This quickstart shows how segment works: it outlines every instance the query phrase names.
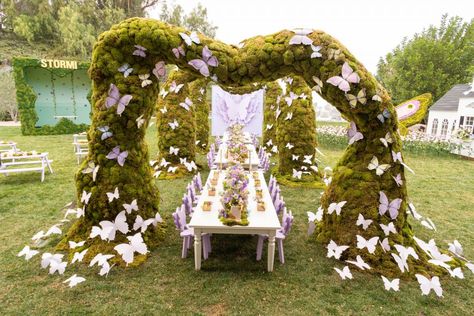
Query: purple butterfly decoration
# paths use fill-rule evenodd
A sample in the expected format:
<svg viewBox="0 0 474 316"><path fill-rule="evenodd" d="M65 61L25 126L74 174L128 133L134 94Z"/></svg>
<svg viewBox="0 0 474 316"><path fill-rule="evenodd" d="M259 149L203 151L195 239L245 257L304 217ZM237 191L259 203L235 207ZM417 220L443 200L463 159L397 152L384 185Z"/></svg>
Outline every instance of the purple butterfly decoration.
<svg viewBox="0 0 474 316"><path fill-rule="evenodd" d="M391 219L396 219L399 213L399 209L401 205L402 200L399 198L392 200L389 204L389 201L385 193L381 191L379 193L380 197L379 198L380 205L379 203L379 215L383 215L388 211L390 215Z"/></svg>
<svg viewBox="0 0 474 316"><path fill-rule="evenodd" d="M132 95L126 95L120 96L120 94L118 88L113 84L111 84L109 89L107 98L106 99L106 108L109 108L115 105L117 105L117 114L120 115L124 112L125 108L129 103L132 98Z"/></svg>
<svg viewBox="0 0 474 316"><path fill-rule="evenodd" d="M209 67L217 67L218 65L218 61L216 57L212 55L212 53L207 46L204 46L203 50L202 51L202 59L195 59L191 60L188 64L194 67L195 69L200 71L201 75L208 77L210 74Z"/></svg>
<svg viewBox="0 0 474 316"><path fill-rule="evenodd" d="M133 53L133 55L142 57L146 57L146 53L145 52L147 49L145 47L138 45L134 45L135 49L136 48Z"/></svg>
<svg viewBox="0 0 474 316"><path fill-rule="evenodd" d="M152 72L158 79L163 78L164 78L166 74L166 70L165 63L164 61L159 61L159 62L155 64L155 68L152 71Z"/></svg>
<svg viewBox="0 0 474 316"><path fill-rule="evenodd" d="M349 128L347 133L349 138L349 145L353 144L355 142L364 138L362 133L358 131L355 123L353 122L350 123L350 128Z"/></svg>
<svg viewBox="0 0 474 316"><path fill-rule="evenodd" d="M172 51L175 56L175 57L179 59L182 54L183 58L185 56L185 52L183 47L182 46L178 46L178 47L172 49Z"/></svg>
<svg viewBox="0 0 474 316"><path fill-rule="evenodd" d="M399 188L402 184L403 186L403 181L401 177L401 176L400 172L396 177L392 176L392 177L396 183Z"/></svg>
<svg viewBox="0 0 474 316"><path fill-rule="evenodd" d="M113 148L111 152L110 151L106 157L107 159L114 160L116 159L119 165L123 167L123 166L128 155L128 151L124 151L120 152L120 146L117 146Z"/></svg>
<svg viewBox="0 0 474 316"><path fill-rule="evenodd" d="M327 82L337 87L341 90L345 92L346 92L350 91L350 83L359 83L360 79L359 75L351 68L347 62L345 62L342 67L342 74L341 72L342 77L340 76L334 76L328 79Z"/></svg>

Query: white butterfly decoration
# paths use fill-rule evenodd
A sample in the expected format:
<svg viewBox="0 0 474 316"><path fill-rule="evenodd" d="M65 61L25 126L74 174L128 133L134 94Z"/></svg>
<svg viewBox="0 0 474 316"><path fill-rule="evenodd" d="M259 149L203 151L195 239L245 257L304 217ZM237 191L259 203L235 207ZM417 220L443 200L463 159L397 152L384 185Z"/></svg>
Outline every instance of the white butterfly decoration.
<svg viewBox="0 0 474 316"><path fill-rule="evenodd" d="M382 229L385 235L387 236L391 233L396 234L397 232L395 227L392 221L388 225L380 224L379 225Z"/></svg>
<svg viewBox="0 0 474 316"><path fill-rule="evenodd" d="M97 167L93 161L89 161L88 165L81 171L83 174L87 174L92 173L92 178L95 183L97 175L100 166L98 164Z"/></svg>
<svg viewBox="0 0 474 316"><path fill-rule="evenodd" d="M99 274L100 276L104 276L105 275L107 277L110 271L110 270L115 264L111 266L110 265L107 261L101 266L101 270L100 268Z"/></svg>
<svg viewBox="0 0 474 316"><path fill-rule="evenodd" d="M38 232L34 235L33 236L31 239L34 241L37 241L45 237L45 234L43 230L42 230Z"/></svg>
<svg viewBox="0 0 474 316"><path fill-rule="evenodd" d="M415 174L413 170L404 163L402 159L401 152L396 152L392 150L392 157L394 162L395 162L399 161L403 166L413 174Z"/></svg>
<svg viewBox="0 0 474 316"><path fill-rule="evenodd" d="M268 140L270 141L267 141L266 145L269 147L273 145L272 139Z"/></svg>
<svg viewBox="0 0 474 316"><path fill-rule="evenodd" d="M342 77L340 76L334 76L325 81L337 87L346 93L351 90L350 89L350 83L359 83L360 79L359 75L351 68L347 62L344 62L341 73Z"/></svg>
<svg viewBox="0 0 474 316"><path fill-rule="evenodd" d="M324 177L323 179L323 183L324 182L326 186L329 186L332 181L332 177Z"/></svg>
<svg viewBox="0 0 474 316"><path fill-rule="evenodd" d="M418 256L412 247L405 247L401 245L395 244L394 246L398 252L400 254L393 253L391 254L398 266L401 272L409 271L407 260L410 255L416 259L420 258Z"/></svg>
<svg viewBox="0 0 474 316"><path fill-rule="evenodd" d="M327 256L329 258L334 257L335 259L339 259L342 254L345 250L349 248L350 247L345 245L339 246L332 240L331 240L328 245L327 248L328 249Z"/></svg>
<svg viewBox="0 0 474 316"><path fill-rule="evenodd" d="M83 204L87 205L91 196L92 192L87 193L85 190L83 190L81 198L81 203L85 203Z"/></svg>
<svg viewBox="0 0 474 316"><path fill-rule="evenodd" d="M380 176L391 167L390 166L389 164L379 164L379 162L376 156L373 156L369 164L368 165L368 170L374 170L376 171L376 175Z"/></svg>
<svg viewBox="0 0 474 316"><path fill-rule="evenodd" d="M175 173L178 167L174 167L170 166L169 168L168 166L167 172L171 173Z"/></svg>
<svg viewBox="0 0 474 316"><path fill-rule="evenodd" d="M108 202L110 203L115 199L119 199L120 196L119 193L118 187L116 187L114 191L115 192L107 192L106 194L108 198Z"/></svg>
<svg viewBox="0 0 474 316"><path fill-rule="evenodd" d="M75 249L75 248L84 246L85 242L86 241L76 242L72 241L68 241L69 247L71 249Z"/></svg>
<svg viewBox="0 0 474 316"><path fill-rule="evenodd" d="M313 155L304 155L304 158L303 163L310 164L314 163L312 161Z"/></svg>
<svg viewBox="0 0 474 316"><path fill-rule="evenodd" d="M203 88L199 88L201 89L199 91L201 95L205 95L203 94L207 91Z"/></svg>
<svg viewBox="0 0 474 316"><path fill-rule="evenodd" d="M132 211L138 211L139 209L138 205L137 204L137 199L135 199L129 204L122 204L122 205L127 213L127 214L131 214Z"/></svg>
<svg viewBox="0 0 474 316"><path fill-rule="evenodd" d="M179 157L179 159L181 164L187 163L187 158L186 157L184 158Z"/></svg>
<svg viewBox="0 0 474 316"><path fill-rule="evenodd" d="M388 210L391 220L397 218L402 201L402 199L398 198L397 198L393 200L389 203L389 201L386 195L383 191L379 191L379 213L381 216L385 214Z"/></svg>
<svg viewBox="0 0 474 316"><path fill-rule="evenodd" d="M346 266L341 270L335 267L334 268L338 273L342 280L348 279L352 279L353 277L348 266Z"/></svg>
<svg viewBox="0 0 474 316"><path fill-rule="evenodd" d="M183 89L184 84L178 84L174 81L170 84L169 91L170 92L174 92L176 94L180 92L178 91L180 91L182 87Z"/></svg>
<svg viewBox="0 0 474 316"><path fill-rule="evenodd" d="M187 170L190 172L194 169L195 170L197 170L197 166L194 161L190 161L192 162L187 163L189 162L185 162L184 164Z"/></svg>
<svg viewBox="0 0 474 316"><path fill-rule="evenodd" d="M387 149L388 147L388 145L392 143L393 143L393 138L391 136L390 132L387 132L384 138L379 138L379 139L383 144Z"/></svg>
<svg viewBox="0 0 474 316"><path fill-rule="evenodd" d="M30 260L31 258L39 253L39 251L30 249L30 247L26 245L17 255L19 257L25 256L25 260Z"/></svg>
<svg viewBox="0 0 474 316"><path fill-rule="evenodd" d="M459 267L456 268L451 270L450 268L448 269L447 269L451 277L455 278L464 279L464 275L461 268Z"/></svg>
<svg viewBox="0 0 474 316"><path fill-rule="evenodd" d="M143 118L143 114L139 116L136 120L137 128L141 128L145 122L145 119Z"/></svg>
<svg viewBox="0 0 474 316"><path fill-rule="evenodd" d="M285 118L285 120L291 120L293 116L293 112L289 112L289 114L288 112Z"/></svg>
<svg viewBox="0 0 474 316"><path fill-rule="evenodd" d="M63 262L62 259L63 255L62 254L58 254L52 255L49 253L45 253L42 255L42 259L41 264L43 268L47 268L49 265L49 274L53 274L56 272L61 275L64 274L65 270L67 266L67 262Z"/></svg>
<svg viewBox="0 0 474 316"><path fill-rule="evenodd" d="M369 219L365 219L364 216L360 213L359 212L358 218L356 224L358 226L363 226L361 227L365 230L372 224L373 220Z"/></svg>
<svg viewBox="0 0 474 316"><path fill-rule="evenodd" d="M96 263L98 266L102 266L105 264L109 262L107 261L115 256L113 255L103 255L102 253L98 253L90 262L89 267L91 267L95 265Z"/></svg>
<svg viewBox="0 0 474 316"><path fill-rule="evenodd" d="M124 77L127 78L133 71L133 67L132 69L128 63L126 63L119 67L118 70L119 72L123 73Z"/></svg>
<svg viewBox="0 0 474 316"><path fill-rule="evenodd" d="M376 246L378 242L379 238L378 236L374 237L371 238L367 240L363 237L359 235L356 235L357 239L357 247L358 249L362 249L367 248L367 251L371 254L373 254L375 251Z"/></svg>
<svg viewBox="0 0 474 316"><path fill-rule="evenodd" d="M165 167L166 168L170 163L171 162L167 162L164 157L163 159L162 157L162 159L159 166L161 167Z"/></svg>
<svg viewBox="0 0 474 316"><path fill-rule="evenodd" d="M76 286L76 285L81 283L85 281L86 279L83 277L77 276L77 274L74 274L69 278L62 282L65 283L70 283L67 285L71 288Z"/></svg>
<svg viewBox="0 0 474 316"><path fill-rule="evenodd" d="M75 263L76 262L82 262L82 261L84 257L88 251L88 249L86 249L81 252L75 252L72 259L71 264Z"/></svg>
<svg viewBox="0 0 474 316"><path fill-rule="evenodd" d="M358 141L364 138L362 133L358 131L355 123L354 122L350 122L350 127L347 132L347 133L349 140L349 145L353 144L353 143Z"/></svg>
<svg viewBox="0 0 474 316"><path fill-rule="evenodd" d="M415 236L413 236L414 239L423 251L429 255L432 259L441 262L448 262L454 259L450 256L446 254L441 253L438 248L434 240L432 239L427 243L420 239Z"/></svg>
<svg viewBox="0 0 474 316"><path fill-rule="evenodd" d="M279 116L280 116L281 112L280 108L277 108L275 112L275 116L277 120Z"/></svg>
<svg viewBox="0 0 474 316"><path fill-rule="evenodd" d="M122 256L122 259L126 262L126 266L134 261L134 253L136 252L144 255L148 252L147 247L143 240L141 233L138 233L133 236L127 236L127 238L130 242L127 244L119 244L113 248Z"/></svg>
<svg viewBox="0 0 474 316"><path fill-rule="evenodd" d="M116 216L115 221L108 221L106 220L99 222L100 227L98 226L93 226L89 237L94 238L99 235L102 240L108 240L110 241L115 239L116 232L119 231L123 234L127 234L129 232L129 228L128 224L126 220L125 209Z"/></svg>
<svg viewBox="0 0 474 316"><path fill-rule="evenodd" d="M170 146L169 151L170 154L178 155L178 153L180 149L178 148L172 147L174 146Z"/></svg>
<svg viewBox="0 0 474 316"><path fill-rule="evenodd" d="M310 57L313 58L317 58L322 57L322 56L321 52L320 54L321 46L315 46L311 44L311 46L312 52Z"/></svg>
<svg viewBox="0 0 474 316"><path fill-rule="evenodd" d="M312 45L313 42L314 41L305 35L311 34L315 30L309 29L298 28L293 30L295 34L289 41L289 45Z"/></svg>
<svg viewBox="0 0 474 316"><path fill-rule="evenodd" d="M113 136L113 134L110 130L109 126L100 126L102 127L98 127L98 130L103 133L101 135L101 140L104 140L109 138Z"/></svg>
<svg viewBox="0 0 474 316"><path fill-rule="evenodd" d="M162 172L163 171L160 170L156 171L153 175L153 177L158 178L161 174Z"/></svg>
<svg viewBox="0 0 474 316"><path fill-rule="evenodd" d="M317 166L314 165L309 167L316 173L318 173L318 171L319 171Z"/></svg>
<svg viewBox="0 0 474 316"><path fill-rule="evenodd" d="M150 74L140 74L139 77L140 80L142 80L141 85L143 87L145 87L153 83L152 82L149 78L150 76Z"/></svg>
<svg viewBox="0 0 474 316"><path fill-rule="evenodd" d="M411 214L417 221L420 221L422 217L422 215L417 212L415 207L413 203L409 203L407 213Z"/></svg>
<svg viewBox="0 0 474 316"><path fill-rule="evenodd" d="M391 247L389 243L388 238L384 238L381 242L380 240L379 243L382 248L382 249L384 252L392 250L391 249Z"/></svg>
<svg viewBox="0 0 474 316"><path fill-rule="evenodd" d="M315 80L316 85L315 86L314 85L312 89L316 91L316 92L320 94L322 93L321 90L323 87L323 83L318 77L314 76L312 78L314 82Z"/></svg>
<svg viewBox="0 0 474 316"><path fill-rule="evenodd" d="M273 125L274 124L267 124L266 126L266 130L268 130L272 129Z"/></svg>
<svg viewBox="0 0 474 316"><path fill-rule="evenodd" d="M147 229L149 225L153 223L154 219L153 218L145 220L139 215L137 215L133 226L133 230L141 230L141 233L144 233Z"/></svg>
<svg viewBox="0 0 474 316"><path fill-rule="evenodd" d="M286 77L285 79L284 77L284 82L289 83L287 84L292 85L293 81L293 78L291 77Z"/></svg>
<svg viewBox="0 0 474 316"><path fill-rule="evenodd" d="M181 37L185 42L187 46L191 46L193 43L194 42L195 44L199 44L201 43L199 38L196 32L194 31L189 35L188 35L185 33L180 32L179 34Z"/></svg>
<svg viewBox="0 0 474 316"><path fill-rule="evenodd" d="M331 213L336 212L337 215L340 215L342 210L342 207L348 202L346 201L342 201L340 202L334 202L329 205L328 210L327 209L328 214L333 214Z"/></svg>
<svg viewBox="0 0 474 316"><path fill-rule="evenodd" d="M308 235L312 235L314 231L316 226L315 224L316 220L318 222L322 220L323 214L323 210L321 206L319 208L318 206L318 211L315 213L310 212L308 211L307 213L309 225L308 228Z"/></svg>
<svg viewBox="0 0 474 316"><path fill-rule="evenodd" d="M164 89L161 89L159 93L159 96L164 99L168 94L170 92ZM166 112L161 112L164 113ZM165 108L166 110L166 107Z"/></svg>
<svg viewBox="0 0 474 316"><path fill-rule="evenodd" d="M47 253L43 253L41 259L41 267L44 269L50 266L50 265L52 261L61 262L64 255L62 254L53 254L49 253L45 252Z"/></svg>
<svg viewBox="0 0 474 316"><path fill-rule="evenodd" d="M157 212L155 215L154 219L153 217L153 222L152 224L156 227L158 223L162 223L163 221L163 220L160 214Z"/></svg>
<svg viewBox="0 0 474 316"><path fill-rule="evenodd" d="M295 169L293 169L293 178L301 179L302 175L302 171L298 171Z"/></svg>
<svg viewBox="0 0 474 316"><path fill-rule="evenodd" d="M435 276L430 279L420 274L415 274L416 277L423 295L427 295L433 290L439 298L443 296L442 294L443 292L439 279L439 277Z"/></svg>
<svg viewBox="0 0 474 316"><path fill-rule="evenodd" d="M448 243L448 250L454 254L458 256L463 256L463 248L459 241L455 240L454 239L453 243Z"/></svg>
<svg viewBox="0 0 474 316"><path fill-rule="evenodd" d="M185 102L181 102L180 105L182 107L188 111L190 110L190 108L193 104L193 102L187 97L186 96Z"/></svg>
<svg viewBox="0 0 474 316"><path fill-rule="evenodd" d="M290 150L294 147L294 145L290 143L288 143L284 146Z"/></svg>
<svg viewBox="0 0 474 316"><path fill-rule="evenodd" d="M292 161L296 161L299 160L299 155L296 155L292 154Z"/></svg>
<svg viewBox="0 0 474 316"><path fill-rule="evenodd" d="M464 265L467 267L473 274L474 272L474 264L470 262L469 262Z"/></svg>
<svg viewBox="0 0 474 316"><path fill-rule="evenodd" d="M358 268L362 270L371 269L369 265L364 261L360 255L357 255L356 260L357 261L346 260L346 262L350 263L357 266Z"/></svg>
<svg viewBox="0 0 474 316"><path fill-rule="evenodd" d="M288 96L284 98L288 106L291 106L293 101L294 100L298 99L299 96L294 93L295 92L290 91Z"/></svg>
<svg viewBox="0 0 474 316"><path fill-rule="evenodd" d="M54 225L48 229L48 230L44 235L44 237L47 237L54 234L58 234L58 235L62 234L62 232L60 228L59 229L58 224L56 224Z"/></svg>
<svg viewBox="0 0 474 316"><path fill-rule="evenodd" d="M172 122L167 124L172 128L170 129L175 130L179 125L176 119Z"/></svg>
<svg viewBox="0 0 474 316"><path fill-rule="evenodd" d="M382 279L384 283L384 286L385 290L389 291L391 290L395 291L399 291L399 283L400 279L394 279L391 281L385 277L383 276L381 276Z"/></svg>
<svg viewBox="0 0 474 316"><path fill-rule="evenodd" d="M437 230L435 225L430 218L425 218L425 219L420 221L421 225L428 229L436 231Z"/></svg>
<svg viewBox="0 0 474 316"><path fill-rule="evenodd" d="M271 152L276 153L278 153L278 149L276 145L274 145L271 150Z"/></svg>

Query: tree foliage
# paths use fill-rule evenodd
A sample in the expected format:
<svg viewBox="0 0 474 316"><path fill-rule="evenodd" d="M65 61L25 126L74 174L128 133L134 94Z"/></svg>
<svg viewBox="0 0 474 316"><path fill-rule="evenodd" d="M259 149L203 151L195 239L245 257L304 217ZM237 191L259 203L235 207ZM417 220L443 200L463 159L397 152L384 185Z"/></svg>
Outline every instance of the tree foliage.
<svg viewBox="0 0 474 316"><path fill-rule="evenodd" d="M12 74L10 71L0 71L0 82L3 84L0 84L0 95L2 96L0 99L0 120L6 119L10 119L17 122L18 114L18 110L16 102L15 90L15 86Z"/></svg>
<svg viewBox="0 0 474 316"><path fill-rule="evenodd" d="M178 4L174 4L170 6L165 2L162 6L160 17L161 20L170 24L184 27L192 31L196 31L204 34L214 39L216 33L217 27L212 24L208 21L207 10L200 2L192 9L192 11L186 14L183 8Z"/></svg>
<svg viewBox="0 0 474 316"><path fill-rule="evenodd" d="M434 100L438 99L454 85L459 83L470 82L474 73L474 19L469 22L465 22L458 16L448 18L447 14L443 15L439 26L431 26L423 30L420 34L416 34L410 39L405 38L395 49L380 60L377 66L377 77L391 93L395 104L423 93L428 92L433 94Z"/></svg>

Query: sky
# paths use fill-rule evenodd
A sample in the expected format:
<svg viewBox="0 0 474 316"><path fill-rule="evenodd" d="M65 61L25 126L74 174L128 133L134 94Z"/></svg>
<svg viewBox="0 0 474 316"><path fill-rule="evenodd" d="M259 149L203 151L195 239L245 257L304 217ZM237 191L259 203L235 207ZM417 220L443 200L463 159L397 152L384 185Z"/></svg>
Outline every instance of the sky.
<svg viewBox="0 0 474 316"><path fill-rule="evenodd" d="M299 27L317 29L325 32L336 38L352 52L355 57L365 65L368 70L375 74L378 61L400 43L404 37L410 37L415 33L420 32L431 24L438 25L443 13L447 13L451 16L457 15L468 21L474 17L474 1L470 0L400 0L394 1L378 0L328 0L324 1L316 0L240 0L236 1L222 0L199 0L207 8L209 21L217 27L216 39L231 44L238 44L241 40L258 35L272 34L283 29L291 29ZM191 11L198 1L188 0L175 0L174 3L180 4L186 12ZM159 18L160 6L150 12L150 17ZM174 1L167 0L169 5Z"/></svg>

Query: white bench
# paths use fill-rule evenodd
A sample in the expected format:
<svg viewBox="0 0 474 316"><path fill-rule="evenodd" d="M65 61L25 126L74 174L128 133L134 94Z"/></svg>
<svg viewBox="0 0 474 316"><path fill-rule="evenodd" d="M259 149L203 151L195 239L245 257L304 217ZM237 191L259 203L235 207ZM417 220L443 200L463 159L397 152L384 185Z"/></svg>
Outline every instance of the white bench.
<svg viewBox="0 0 474 316"><path fill-rule="evenodd" d="M16 152L20 150L16 148L16 143L11 141L0 141L0 153L5 152Z"/></svg>
<svg viewBox="0 0 474 316"><path fill-rule="evenodd" d="M45 177L45 171L47 167L52 174L53 172L51 165L53 161L48 159L48 153L36 153L28 155L27 154L21 155L23 153L19 152L14 154L12 153L2 154L0 160L0 174L7 176L11 173L29 172L36 171L41 172L41 182L43 182ZM21 167L28 165L37 165L32 167Z"/></svg>
<svg viewBox="0 0 474 316"><path fill-rule="evenodd" d="M88 155L88 146L87 133L83 132L85 133L75 134L73 136L73 140L74 152L76 155L78 165L82 159L86 156Z"/></svg>

